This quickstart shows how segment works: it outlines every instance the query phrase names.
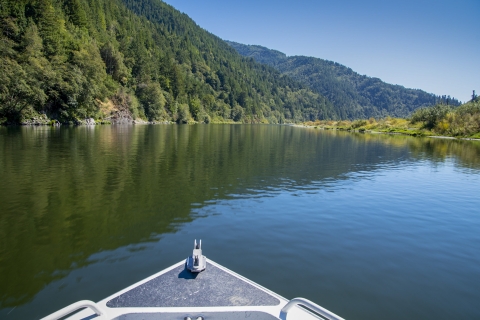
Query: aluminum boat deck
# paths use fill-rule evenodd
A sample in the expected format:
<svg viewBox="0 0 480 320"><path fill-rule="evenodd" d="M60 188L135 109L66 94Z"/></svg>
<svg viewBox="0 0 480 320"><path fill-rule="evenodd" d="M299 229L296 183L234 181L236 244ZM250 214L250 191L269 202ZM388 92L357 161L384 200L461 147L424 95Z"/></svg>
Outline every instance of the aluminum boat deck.
<svg viewBox="0 0 480 320"><path fill-rule="evenodd" d="M197 319L201 320L240 319L261 320L284 319L343 319L307 300L301 299L294 299L290 301L212 261L208 259L206 271L198 273L192 273L186 268L184 260L97 303L89 301L81 301L71 305L43 319L47 320L58 319L69 315L67 319L84 320L94 319L99 320L107 319L124 320L174 320ZM83 309L83 310L72 315L73 311ZM311 311L297 305L307 306Z"/></svg>

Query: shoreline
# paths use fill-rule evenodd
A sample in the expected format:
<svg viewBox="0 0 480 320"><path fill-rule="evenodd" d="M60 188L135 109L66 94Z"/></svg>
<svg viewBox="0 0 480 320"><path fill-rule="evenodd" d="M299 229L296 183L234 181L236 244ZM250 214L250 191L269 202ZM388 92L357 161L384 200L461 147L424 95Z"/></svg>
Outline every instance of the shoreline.
<svg viewBox="0 0 480 320"><path fill-rule="evenodd" d="M347 129L331 128L327 128L320 126L311 126L303 124L296 124L293 126L297 127L315 129L323 130L342 131L353 133L365 133L376 134L397 135L401 135L413 137L422 137L439 139L452 140L475 141L480 141L480 138L456 137L448 136L430 135L408 134L410 133L391 131L393 132L386 132L370 130Z"/></svg>
<svg viewBox="0 0 480 320"><path fill-rule="evenodd" d="M124 121L96 121L93 119L87 119L84 121L78 121L74 123L61 123L57 121L39 122L8 124L1 124L0 127L44 127L49 126L49 127L72 126L92 126L115 125L179 125L177 122L165 121L153 122L142 120L129 120L121 119ZM415 133L411 134L404 132L393 131L389 132L370 130L353 129L333 128L327 128L323 126L314 126L303 124L287 123L289 124L276 124L279 125L287 125L295 127L304 128L324 130L340 131L352 133L367 133L374 134L397 135L401 135L415 137L422 137L439 139L452 140L475 141L480 141L480 138L457 137L436 135L424 135ZM226 122L218 123L212 122L208 124L242 124L244 123ZM193 122L185 124L206 124L202 122Z"/></svg>

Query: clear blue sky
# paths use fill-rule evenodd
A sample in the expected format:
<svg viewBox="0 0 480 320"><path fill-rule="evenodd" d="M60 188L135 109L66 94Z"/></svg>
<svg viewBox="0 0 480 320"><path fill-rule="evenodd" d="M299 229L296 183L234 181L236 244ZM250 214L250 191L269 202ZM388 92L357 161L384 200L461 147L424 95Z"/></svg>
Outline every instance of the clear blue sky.
<svg viewBox="0 0 480 320"><path fill-rule="evenodd" d="M312 56L338 62L361 74L379 78L386 82L424 90L439 95L450 95L462 101L468 101L474 88L480 95L480 0L264 0L246 0L240 1L218 0L166 0L165 2L190 16L198 25L223 39L248 44L257 44L292 55Z"/></svg>

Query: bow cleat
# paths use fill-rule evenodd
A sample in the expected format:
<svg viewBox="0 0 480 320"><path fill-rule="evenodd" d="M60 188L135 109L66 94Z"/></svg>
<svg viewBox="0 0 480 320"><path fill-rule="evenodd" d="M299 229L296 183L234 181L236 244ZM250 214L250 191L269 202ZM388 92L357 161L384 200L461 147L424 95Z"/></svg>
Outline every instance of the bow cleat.
<svg viewBox="0 0 480 320"><path fill-rule="evenodd" d="M186 268L192 272L197 273L204 271L206 268L206 257L202 254L201 243L201 239L197 245L197 243L196 239L194 242L194 247L192 255L187 258L186 261Z"/></svg>

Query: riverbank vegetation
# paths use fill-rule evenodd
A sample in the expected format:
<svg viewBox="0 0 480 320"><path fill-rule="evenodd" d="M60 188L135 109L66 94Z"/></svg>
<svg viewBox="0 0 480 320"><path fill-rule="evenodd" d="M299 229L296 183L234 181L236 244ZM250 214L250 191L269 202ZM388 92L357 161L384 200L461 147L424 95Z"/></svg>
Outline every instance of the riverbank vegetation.
<svg viewBox="0 0 480 320"><path fill-rule="evenodd" d="M434 106L418 109L408 118L394 118L388 117L381 119L372 118L352 121L347 120L339 121L314 121L306 122L305 125L325 129L342 130L364 132L377 132L405 134L415 136L445 136L463 138L473 138L480 139L480 98L475 98L470 101L458 107L454 107L444 104L438 104Z"/></svg>

